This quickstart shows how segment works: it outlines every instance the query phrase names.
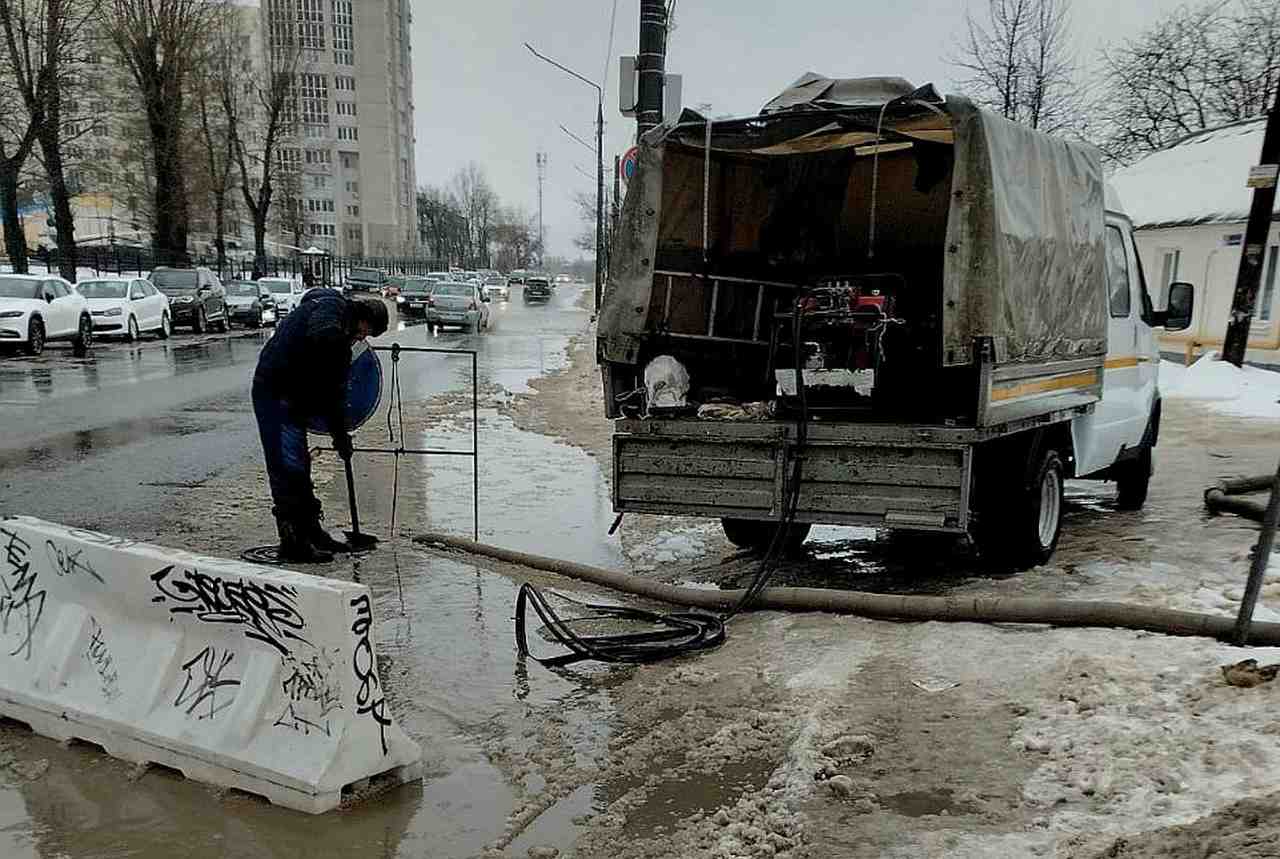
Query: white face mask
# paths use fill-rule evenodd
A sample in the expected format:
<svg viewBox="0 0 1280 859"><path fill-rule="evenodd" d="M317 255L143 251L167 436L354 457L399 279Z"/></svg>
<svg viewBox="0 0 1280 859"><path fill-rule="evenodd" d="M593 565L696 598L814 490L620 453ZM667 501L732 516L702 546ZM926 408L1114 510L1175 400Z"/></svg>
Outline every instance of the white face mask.
<svg viewBox="0 0 1280 859"><path fill-rule="evenodd" d="M685 367L672 356L664 355L655 358L645 367L644 378L647 395L647 404L649 409L680 408L687 406L687 396L690 386L690 377Z"/></svg>

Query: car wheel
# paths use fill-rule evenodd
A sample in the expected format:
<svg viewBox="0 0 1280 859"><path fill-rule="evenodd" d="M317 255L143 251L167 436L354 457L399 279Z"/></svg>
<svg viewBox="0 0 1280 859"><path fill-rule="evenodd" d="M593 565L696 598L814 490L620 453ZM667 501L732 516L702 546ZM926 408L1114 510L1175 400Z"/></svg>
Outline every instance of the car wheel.
<svg viewBox="0 0 1280 859"><path fill-rule="evenodd" d="M218 324L218 331L221 333L226 333L230 331L231 327L231 318L225 304L222 309L221 321Z"/></svg>
<svg viewBox="0 0 1280 859"><path fill-rule="evenodd" d="M1016 570L1024 570L1047 562L1056 548L1061 532L1064 508L1065 469L1059 452L1052 448L1042 451L1033 478L1024 486L1017 481L1005 486L999 499L992 499L992 503L984 512L979 548L983 555L1001 565Z"/></svg>
<svg viewBox="0 0 1280 859"><path fill-rule="evenodd" d="M40 356L44 350L45 342L45 331L43 321L37 318L31 320L29 324L28 338L24 348L25 353L32 356Z"/></svg>
<svg viewBox="0 0 1280 859"><path fill-rule="evenodd" d="M171 327L172 325L169 313L166 311L162 314L161 325L157 332L160 339L168 339L171 333Z"/></svg>
<svg viewBox="0 0 1280 859"><path fill-rule="evenodd" d="M1140 510L1144 505L1146 500L1153 471L1153 456L1151 446L1143 444L1138 456L1115 466L1114 471L1118 491L1117 500L1117 507L1122 510Z"/></svg>
<svg viewBox="0 0 1280 859"><path fill-rule="evenodd" d="M140 331L135 317L130 316L127 326L126 339L128 343L136 343L140 336Z"/></svg>
<svg viewBox="0 0 1280 859"><path fill-rule="evenodd" d="M77 333L72 343L73 349L73 355L77 357L82 357L86 356L93 342L93 334L92 321L87 313L81 316Z"/></svg>
<svg viewBox="0 0 1280 859"><path fill-rule="evenodd" d="M197 334L203 334L208 328L208 324L204 308L202 306L197 309L193 323L193 331Z"/></svg>

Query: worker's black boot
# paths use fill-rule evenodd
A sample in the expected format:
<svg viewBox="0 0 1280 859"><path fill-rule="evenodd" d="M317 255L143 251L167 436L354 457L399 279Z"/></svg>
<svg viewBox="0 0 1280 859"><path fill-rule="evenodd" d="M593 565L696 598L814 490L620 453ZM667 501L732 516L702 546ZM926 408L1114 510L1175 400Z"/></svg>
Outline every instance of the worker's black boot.
<svg viewBox="0 0 1280 859"><path fill-rule="evenodd" d="M323 526L319 519L308 519L303 527L303 532L312 546L321 551L335 553L348 553L352 550L349 544L333 537Z"/></svg>
<svg viewBox="0 0 1280 859"><path fill-rule="evenodd" d="M333 554L314 545L304 529L296 521L280 518L277 521L280 544L278 554L280 561L288 563L326 563L333 561Z"/></svg>

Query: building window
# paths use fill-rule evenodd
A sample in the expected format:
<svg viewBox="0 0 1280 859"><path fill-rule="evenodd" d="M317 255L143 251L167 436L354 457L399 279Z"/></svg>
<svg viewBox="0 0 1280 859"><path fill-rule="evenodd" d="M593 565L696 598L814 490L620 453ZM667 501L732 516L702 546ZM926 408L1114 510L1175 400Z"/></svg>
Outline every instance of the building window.
<svg viewBox="0 0 1280 859"><path fill-rule="evenodd" d="M328 185L328 177L323 175L312 175L312 187L314 190L325 189Z"/></svg>
<svg viewBox="0 0 1280 859"><path fill-rule="evenodd" d="M350 154L343 153L341 156L341 164L344 169L351 169L355 168L358 162L358 157Z"/></svg>
<svg viewBox="0 0 1280 859"><path fill-rule="evenodd" d="M1260 292L1257 317L1258 321L1269 322L1272 318L1272 307L1274 303L1277 274L1278 255L1280 255L1280 246L1273 245L1269 249L1262 287Z"/></svg>
<svg viewBox="0 0 1280 859"><path fill-rule="evenodd" d="M278 166L283 169L297 168L301 162L301 150L294 148L282 148L277 151L277 158Z"/></svg>
<svg viewBox="0 0 1280 859"><path fill-rule="evenodd" d="M358 197L359 191L359 185L358 181L347 181L345 185L347 192Z"/></svg>
<svg viewBox="0 0 1280 859"><path fill-rule="evenodd" d="M323 0L301 0L301 11L299 25L300 42L303 49L319 50L325 48L325 41L324 18L321 4Z"/></svg>
<svg viewBox="0 0 1280 859"><path fill-rule="evenodd" d="M350 66L354 64L354 47L353 8L352 0L332 0L332 7L334 55L334 64Z"/></svg>
<svg viewBox="0 0 1280 859"><path fill-rule="evenodd" d="M306 210L315 213L322 213L326 212L331 213L335 212L334 201L331 199L306 199Z"/></svg>
<svg viewBox="0 0 1280 859"><path fill-rule="evenodd" d="M310 124L327 126L329 122L329 101L327 76L320 74L302 73L300 77L300 92L302 100L302 111L304 124Z"/></svg>
<svg viewBox="0 0 1280 859"><path fill-rule="evenodd" d="M347 215L351 217L360 217L360 209L358 205L349 205L346 207L347 211Z"/></svg>
<svg viewBox="0 0 1280 859"><path fill-rule="evenodd" d="M339 91L352 92L356 92L356 82L354 77L345 75L335 75L335 89Z"/></svg>
<svg viewBox="0 0 1280 859"><path fill-rule="evenodd" d="M336 111L339 116L346 116L353 117L357 115L357 108L355 102L350 102L340 101L336 103Z"/></svg>
<svg viewBox="0 0 1280 859"><path fill-rule="evenodd" d="M305 152L305 163L309 165L326 165L331 163L331 151L326 149L307 149Z"/></svg>
<svg viewBox="0 0 1280 859"><path fill-rule="evenodd" d="M338 126L338 139L341 141L358 141L358 130L356 127Z"/></svg>

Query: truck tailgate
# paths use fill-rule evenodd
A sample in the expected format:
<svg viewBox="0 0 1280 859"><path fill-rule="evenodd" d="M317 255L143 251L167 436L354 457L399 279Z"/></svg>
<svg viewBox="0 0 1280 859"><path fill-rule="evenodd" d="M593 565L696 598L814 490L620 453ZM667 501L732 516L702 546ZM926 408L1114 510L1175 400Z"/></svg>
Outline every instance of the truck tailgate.
<svg viewBox="0 0 1280 859"><path fill-rule="evenodd" d="M691 420L620 422L639 431L614 433L614 505L616 511L771 520L783 517L790 460L796 449L790 424L772 433L762 424L713 423ZM971 445L926 441L888 441L883 438L859 438L858 425L850 425L846 433L829 424L804 447L797 521L963 532L967 526Z"/></svg>

